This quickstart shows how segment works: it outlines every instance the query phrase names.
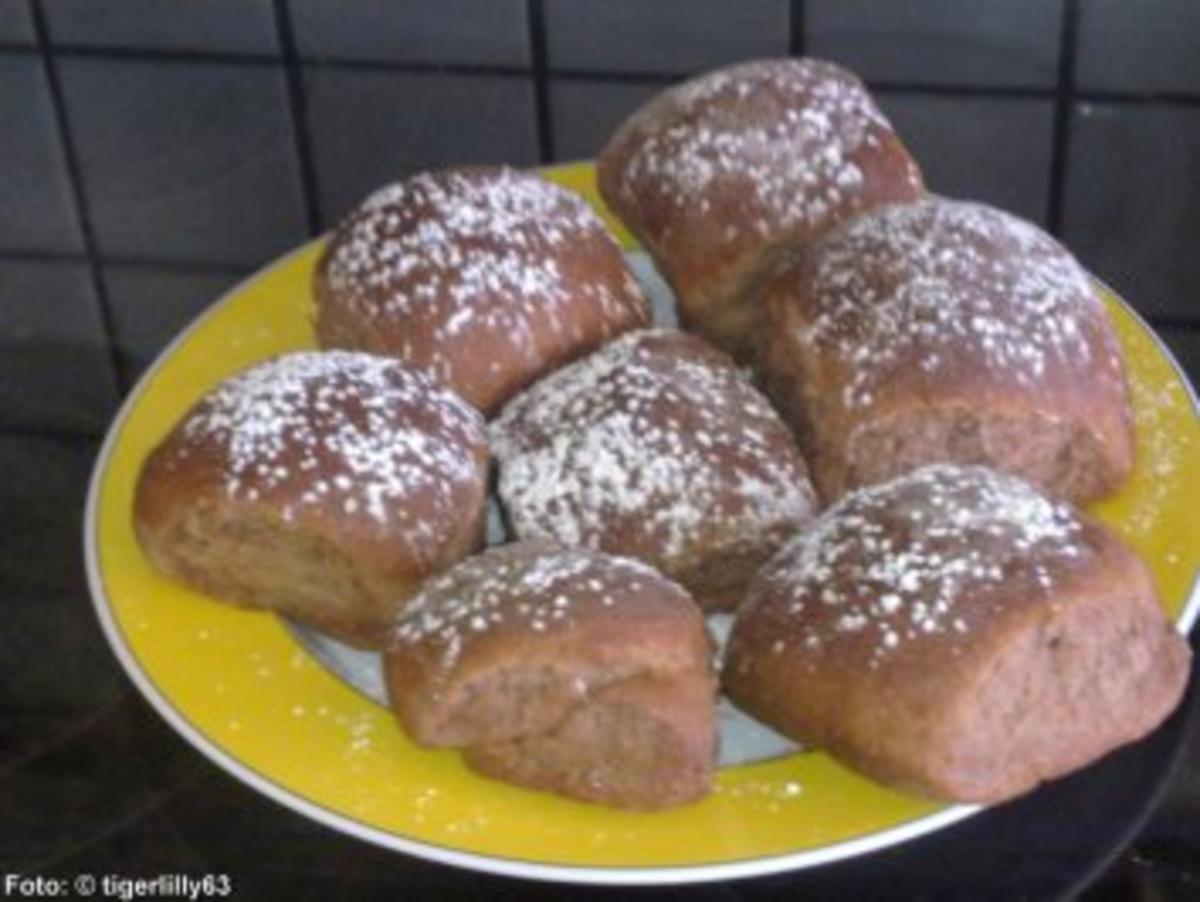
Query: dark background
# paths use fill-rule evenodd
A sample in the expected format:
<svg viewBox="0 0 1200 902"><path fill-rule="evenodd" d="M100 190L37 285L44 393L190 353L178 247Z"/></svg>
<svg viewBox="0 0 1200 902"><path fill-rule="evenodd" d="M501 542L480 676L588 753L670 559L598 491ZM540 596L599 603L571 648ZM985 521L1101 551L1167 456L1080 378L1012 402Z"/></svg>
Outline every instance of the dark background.
<svg viewBox="0 0 1200 902"><path fill-rule="evenodd" d="M1192 0L737 0L189 0L0 0L0 475L0 593L4 681L0 686L0 815L13 825L0 836L0 869L206 870L253 856L264 879L287 880L289 867L385 866L388 855L365 851L257 798L184 747L131 694L91 620L80 562L79 515L92 456L121 396L168 339L237 279L330 225L368 190L418 168L456 162L542 163L591 157L619 119L664 85L725 62L760 56L810 53L850 66L865 78L939 192L983 199L1043 224L1148 317L1193 374L1200 371L1200 7ZM1105 876L1099 894L1200 898L1200 779L1185 765L1148 830Z"/></svg>

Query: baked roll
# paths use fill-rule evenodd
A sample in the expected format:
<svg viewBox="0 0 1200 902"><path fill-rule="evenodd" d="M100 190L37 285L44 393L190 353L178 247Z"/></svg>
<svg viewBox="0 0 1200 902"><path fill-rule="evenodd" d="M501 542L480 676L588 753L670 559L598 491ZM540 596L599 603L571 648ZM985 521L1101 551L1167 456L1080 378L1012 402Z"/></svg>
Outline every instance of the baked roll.
<svg viewBox="0 0 1200 902"><path fill-rule="evenodd" d="M1107 528L1064 503L1050 500L1023 481L979 466L932 465L887 483L852 492L788 544L759 574L734 622L723 671L724 689L746 711L801 743L818 745L875 780L922 795L969 802L996 802L1074 770L1153 730L1179 702L1191 667L1189 646L1166 619L1145 564Z"/></svg>
<svg viewBox="0 0 1200 902"><path fill-rule="evenodd" d="M754 282L781 257L858 213L881 204L914 199L924 193L920 171L857 77L835 65L812 59L772 59L740 64L716 71L664 91L632 115L612 137L598 158L598 185L606 202L646 247L678 297L681 321L741 360L753 356Z"/></svg>
<svg viewBox="0 0 1200 902"><path fill-rule="evenodd" d="M490 426L490 439L499 467L499 494L513 533L521 539L548 539L642 559L685 586L705 610L733 610L750 576L813 512L814 500L805 465L785 425L729 357L692 336L677 331L647 330L625 335L589 357L551 375L512 401Z"/></svg>
<svg viewBox="0 0 1200 902"><path fill-rule="evenodd" d="M640 562L546 543L521 543L495 548L467 560L431 582L400 612L385 659L385 680L393 708L406 732L421 745L465 749L465 763L495 778L588 801L635 809L665 808L694 800L710 791L716 749L715 686L711 668L712 648L701 613L683 589Z"/></svg>
<svg viewBox="0 0 1200 902"><path fill-rule="evenodd" d="M861 217L812 246L769 285L763 293L760 362L766 388L800 440L822 497L830 502L851 488L888 479L911 468L934 462L982 463L1019 475L1053 493L1081 502L1113 491L1129 476L1133 458L1132 416L1120 349L1103 304L1074 258L1041 229L985 205L931 197L916 203L886 207Z"/></svg>
<svg viewBox="0 0 1200 902"><path fill-rule="evenodd" d="M483 421L474 409L425 375L393 359L351 352L303 353L283 355L234 375L203 397L152 452L143 466L136 492L134 523L141 545L159 570L191 587L225 601L278 611L355 645L378 648L400 604L430 576L471 552L480 544L485 517L488 459Z"/></svg>
<svg viewBox="0 0 1200 902"><path fill-rule="evenodd" d="M507 168L473 167L420 174L375 192L336 229L317 266L314 278L317 336L322 347L355 349L396 356L434 375L483 412L488 414L528 383L620 333L650 323L649 305L613 237L583 199L532 174Z"/></svg>

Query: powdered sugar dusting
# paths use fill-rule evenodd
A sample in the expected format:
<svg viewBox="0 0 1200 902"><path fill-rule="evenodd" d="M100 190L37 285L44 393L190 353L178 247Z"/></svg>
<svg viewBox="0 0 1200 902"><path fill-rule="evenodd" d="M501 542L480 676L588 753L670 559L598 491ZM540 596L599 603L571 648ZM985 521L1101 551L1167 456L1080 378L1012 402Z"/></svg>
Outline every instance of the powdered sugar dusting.
<svg viewBox="0 0 1200 902"><path fill-rule="evenodd" d="M801 348L833 352L844 364L849 377L839 402L851 409L871 406L898 366L916 365L933 379L948 373L953 360L965 357L988 371L1029 387L1040 385L1048 367L1057 363L1078 368L1099 352L1098 376L1119 381L1124 377L1114 348L1096 346L1096 322L1104 322L1104 312L1082 269L1066 251L1039 229L1003 212L980 204L929 198L920 202L882 208L862 217L821 243L802 267L805 297L811 306L807 324L794 335Z"/></svg>
<svg viewBox="0 0 1200 902"><path fill-rule="evenodd" d="M464 561L429 582L403 607L393 635L397 644L433 646L443 669L454 667L466 643L499 627L524 629L548 635L572 624L581 610L611 611L611 616L622 617L622 610L645 602L637 593L651 583L687 602L687 595L642 562L549 545L518 544L496 547Z"/></svg>
<svg viewBox="0 0 1200 902"><path fill-rule="evenodd" d="M1137 495L1138 503L1119 524L1124 534L1137 539L1145 539L1161 527L1164 516L1172 501L1180 497L1181 476L1196 457L1192 431L1172 427L1192 416L1192 405L1182 384L1174 379L1165 383L1157 383L1143 376L1130 379L1131 400L1137 423L1139 471L1150 475L1144 488ZM1178 557L1178 551L1170 552Z"/></svg>
<svg viewBox="0 0 1200 902"><path fill-rule="evenodd" d="M621 554L656 549L651 561L672 575L696 557L746 545L778 544L812 513L813 498L803 465L786 430L771 407L730 362L692 337L665 330L647 330L628 334L585 359L546 378L509 404L491 427L492 448L500 464L500 493L518 537L545 538ZM709 524L719 521L725 548L714 548Z"/></svg>
<svg viewBox="0 0 1200 902"><path fill-rule="evenodd" d="M1069 505L1048 499L1024 481L978 466L933 465L886 483L855 491L818 517L764 568L747 601L746 611L763 602L784 618L798 618L808 629L800 638L780 636L770 654L819 654L828 646L853 635L871 638L877 658L927 636L969 633L974 613L962 600L1018 581L1032 592L1049 593L1065 565L1087 553L1078 517Z"/></svg>
<svg viewBox="0 0 1200 902"><path fill-rule="evenodd" d="M254 502L280 490L288 500L281 510L286 521L306 506L319 506L382 524L408 521L415 534L427 535L434 527L456 517L454 487L483 480L481 453L486 439L480 414L426 377L396 361L367 354L335 351L290 353L247 369L222 383L187 417L181 427L188 442L217 446L227 474L224 489L228 497ZM418 523L409 503L418 492L432 499Z"/></svg>
<svg viewBox="0 0 1200 902"><path fill-rule="evenodd" d="M739 216L727 219L728 239L744 230L763 238L800 226L816 230L856 207L865 176L852 157L865 145L875 145L892 129L856 78L830 63L807 59L756 61L719 70L662 93L627 122L613 139L610 149L633 145L617 188L630 208L659 203L678 213L693 214L678 221L685 228L712 212L712 190L719 184L738 190ZM915 190L920 188L920 174L910 165L909 178ZM666 241L675 225L668 216L661 237Z"/></svg>
<svg viewBox="0 0 1200 902"><path fill-rule="evenodd" d="M576 248L600 242L619 260L619 250L597 215L583 199L532 174L504 167L426 172L374 192L342 225L332 241L324 268L329 287L343 305L361 319L417 320L434 324L432 369L440 376L449 376L450 360L435 347L478 328L535 353L534 324L548 322L550 328L573 340L581 339L579 324L568 313L582 296L597 304L612 329L626 320L632 307L645 319L645 300L633 279L611 280L601 267L590 278L577 267L568 273L563 262Z"/></svg>

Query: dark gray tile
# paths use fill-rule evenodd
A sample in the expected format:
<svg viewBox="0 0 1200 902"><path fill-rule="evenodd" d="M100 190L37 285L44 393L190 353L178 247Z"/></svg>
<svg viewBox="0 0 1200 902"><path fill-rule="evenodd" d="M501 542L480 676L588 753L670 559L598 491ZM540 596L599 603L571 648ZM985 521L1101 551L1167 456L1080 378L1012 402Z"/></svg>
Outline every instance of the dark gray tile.
<svg viewBox="0 0 1200 902"><path fill-rule="evenodd" d="M82 600L74 611L78 631L59 635L51 624L45 627L47 641L35 650L40 669L69 689L65 674L71 674L78 698L69 697L65 708L24 706L13 713L42 733L43 741L30 746L26 758L0 770L0 798L4 799L6 820L12 829L0 843L0 861L11 867L42 871L145 816L195 780L204 769L211 767L132 691L105 645L93 616ZM109 665L102 672L103 660L85 669L70 659L79 653L72 642L85 628ZM109 698L96 707L87 704L108 688ZM128 863L116 873L137 873L136 863ZM5 721L0 726L7 739L15 726ZM52 668L60 661L64 662L61 675ZM17 738L28 741L24 731Z"/></svg>
<svg viewBox="0 0 1200 902"><path fill-rule="evenodd" d="M0 42L21 45L31 45L36 42L27 0L0 0Z"/></svg>
<svg viewBox="0 0 1200 902"><path fill-rule="evenodd" d="M271 0L204 0L200 2L179 2L175 0L122 0L113 4L91 0L51 0L43 4L52 43L70 45L168 50L215 51L253 53L275 53L278 49L277 32Z"/></svg>
<svg viewBox="0 0 1200 902"><path fill-rule="evenodd" d="M86 438L72 439L6 434L0 430L0 507L5 513L5 538L0 544L0 598L66 596L87 596L80 539L80 515L97 446L96 440ZM9 671L5 678L16 678L16 671Z"/></svg>
<svg viewBox="0 0 1200 902"><path fill-rule="evenodd" d="M0 721L0 791L8 790L9 774L81 729L116 701L125 684L112 654L106 646L90 607L86 590L75 594L26 595L6 592L4 599L6 633L2 650L5 663L5 679L0 685L0 709L6 714ZM78 515L82 498L56 499L74 515L77 526L63 544L79 545ZM12 862L6 855L14 846L14 838L0 839L0 861ZM48 560L60 560L62 547L44 551ZM38 480L44 470L25 470L27 478ZM56 457L48 454L42 467L49 467ZM4 791L6 813L12 797Z"/></svg>
<svg viewBox="0 0 1200 902"><path fill-rule="evenodd" d="M440 0L436 4L421 0L342 0L333 4L327 0L292 0L291 8L298 51L306 59L336 58L359 60L441 63L462 63L528 66L530 54L525 0Z"/></svg>
<svg viewBox="0 0 1200 902"><path fill-rule="evenodd" d="M322 209L330 224L373 189L419 169L463 163L509 163L522 166L537 161L535 114L531 80L519 77L488 77L338 70L319 68L308 70L309 117Z"/></svg>
<svg viewBox="0 0 1200 902"><path fill-rule="evenodd" d="M986 98L968 98L902 94L879 95L880 103L923 170L930 189L942 194L987 202L1039 223L1045 222L1052 143L1053 105L1050 101Z"/></svg>
<svg viewBox="0 0 1200 902"><path fill-rule="evenodd" d="M784 0L661 0L650 2L643 0L545 0L548 61L551 68L614 71L688 73L754 57L785 55L789 48L789 4Z"/></svg>
<svg viewBox="0 0 1200 902"><path fill-rule="evenodd" d="M1064 211L1064 239L1098 275L1110 281L1132 303L1145 313L1200 320L1200 259L1196 238L1200 231L1200 121L1200 108L1082 105L1075 110L1072 121Z"/></svg>
<svg viewBox="0 0 1200 902"><path fill-rule="evenodd" d="M217 871L197 848L183 840L171 824L155 811L107 835L99 842L88 844L55 864L61 872L137 876L171 873L205 874ZM238 879L236 894L247 895L243 882Z"/></svg>
<svg viewBox="0 0 1200 902"><path fill-rule="evenodd" d="M628 115L665 87L659 82L608 82L565 80L552 80L550 94L554 135L553 142L555 158L559 160L593 159L612 133Z"/></svg>
<svg viewBox="0 0 1200 902"><path fill-rule="evenodd" d="M1141 91L1200 91L1200 5L1191 0L1142 0L1132 3L1122 0L1090 0L1080 4L1079 40L1077 56L1077 86L1086 89Z"/></svg>
<svg viewBox="0 0 1200 902"><path fill-rule="evenodd" d="M241 279L241 275L199 270L184 270L110 265L104 268L103 277L113 316L115 339L127 372L131 377L142 372L174 337L206 308Z"/></svg>
<svg viewBox="0 0 1200 902"><path fill-rule="evenodd" d="M282 71L272 66L63 58L61 62L66 103L73 125L98 244L103 254L235 265L261 263L302 240L306 232L294 139Z"/></svg>
<svg viewBox="0 0 1200 902"><path fill-rule="evenodd" d="M93 431L104 428L113 411L116 399L98 307L85 265L0 260L0 424Z"/></svg>
<svg viewBox="0 0 1200 902"><path fill-rule="evenodd" d="M1154 325L1155 330L1168 346L1176 359L1187 375L1193 386L1200 386L1200 325L1196 328L1186 328L1175 326Z"/></svg>
<svg viewBox="0 0 1200 902"><path fill-rule="evenodd" d="M870 80L976 85L1050 86L1056 79L1062 0L976 0L967 4L957 0L909 0L903 3L883 3L876 0L808 0L805 4L806 52L843 64Z"/></svg>
<svg viewBox="0 0 1200 902"><path fill-rule="evenodd" d="M40 60L33 55L0 56L0 119L3 123L3 136L0 140L0 172L4 173L3 201L0 205L0 249L69 252L82 251L82 241L69 183L65 161L44 71Z"/></svg>

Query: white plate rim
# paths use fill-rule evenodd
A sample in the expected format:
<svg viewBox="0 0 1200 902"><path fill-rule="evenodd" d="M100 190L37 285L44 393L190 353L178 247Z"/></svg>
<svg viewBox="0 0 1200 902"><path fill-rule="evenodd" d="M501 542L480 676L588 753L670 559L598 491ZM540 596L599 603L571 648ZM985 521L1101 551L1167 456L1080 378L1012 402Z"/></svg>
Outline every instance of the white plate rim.
<svg viewBox="0 0 1200 902"><path fill-rule="evenodd" d="M530 861L459 850L385 831L331 810L283 786L239 760L197 727L165 696L142 667L115 620L99 566L98 535L99 498L109 460L131 411L163 365L195 331L255 282L284 267L325 237L317 236L236 283L184 328L159 354L127 394L108 429L91 472L82 526L86 573L93 606L108 643L128 676L151 706L180 735L217 766L273 801L332 829L379 846L427 860L484 873L535 880L621 886L703 883L762 876L815 867L889 848L948 827L983 810L981 805L953 805L894 827L815 849L708 864L642 867L626 866L581 866ZM1194 414L1200 418L1200 400L1186 373L1165 343L1141 315L1104 281L1088 274L1129 312L1166 358L1188 394ZM1200 569L1194 575L1189 596L1176 627L1187 636L1200 613Z"/></svg>

